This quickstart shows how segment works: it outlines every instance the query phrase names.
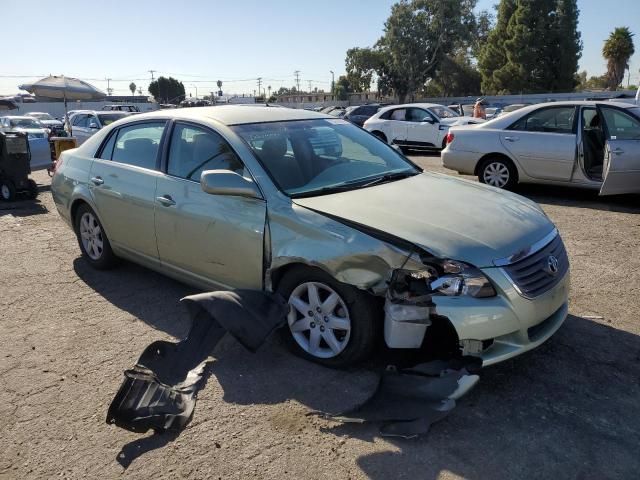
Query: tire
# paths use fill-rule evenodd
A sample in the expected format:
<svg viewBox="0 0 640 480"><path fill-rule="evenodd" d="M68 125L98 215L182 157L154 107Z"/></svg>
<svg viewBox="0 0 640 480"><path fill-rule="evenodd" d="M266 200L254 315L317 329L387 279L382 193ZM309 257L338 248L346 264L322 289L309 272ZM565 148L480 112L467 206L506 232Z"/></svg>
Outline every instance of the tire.
<svg viewBox="0 0 640 480"><path fill-rule="evenodd" d="M372 134L378 138L386 143L388 142L386 135L383 132L379 131L373 131Z"/></svg>
<svg viewBox="0 0 640 480"><path fill-rule="evenodd" d="M345 368L358 364L369 356L376 343L382 322L382 307L376 298L354 287L337 281L327 273L317 268L298 266L288 271L278 284L276 291L289 301L291 308L288 318L288 324L282 330L283 339L293 353L311 361L333 368ZM312 297L314 287L320 302L315 302ZM316 346L312 341L312 336L317 341ZM291 325L297 325L293 330Z"/></svg>
<svg viewBox="0 0 640 480"><path fill-rule="evenodd" d="M106 233L95 212L86 204L82 204L78 209L75 216L75 231L82 255L87 262L94 268L100 270L104 270L112 268L116 265L117 259L112 250Z"/></svg>
<svg viewBox="0 0 640 480"><path fill-rule="evenodd" d="M7 179L0 179L0 200L5 201L13 201L16 195L16 191L15 186L11 180Z"/></svg>
<svg viewBox="0 0 640 480"><path fill-rule="evenodd" d="M478 180L482 183L506 190L511 190L518 184L518 174L516 168L510 160L500 157L489 157L483 162L478 171Z"/></svg>
<svg viewBox="0 0 640 480"><path fill-rule="evenodd" d="M35 181L29 178L28 183L28 198L31 199L36 199L38 195L38 190L37 185Z"/></svg>

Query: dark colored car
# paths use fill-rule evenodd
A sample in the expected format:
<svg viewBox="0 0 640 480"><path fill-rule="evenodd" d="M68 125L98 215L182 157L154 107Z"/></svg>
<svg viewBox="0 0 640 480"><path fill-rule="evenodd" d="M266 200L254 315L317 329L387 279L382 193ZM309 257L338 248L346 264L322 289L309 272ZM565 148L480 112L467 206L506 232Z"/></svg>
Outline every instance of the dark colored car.
<svg viewBox="0 0 640 480"><path fill-rule="evenodd" d="M115 104L113 105L107 105L103 106L102 110L109 111L117 111L134 112L139 112L139 110L137 106L129 104Z"/></svg>
<svg viewBox="0 0 640 480"><path fill-rule="evenodd" d="M359 126L363 126L364 122L377 112L381 107L387 104L367 104L365 105L358 106L346 112L343 118Z"/></svg>

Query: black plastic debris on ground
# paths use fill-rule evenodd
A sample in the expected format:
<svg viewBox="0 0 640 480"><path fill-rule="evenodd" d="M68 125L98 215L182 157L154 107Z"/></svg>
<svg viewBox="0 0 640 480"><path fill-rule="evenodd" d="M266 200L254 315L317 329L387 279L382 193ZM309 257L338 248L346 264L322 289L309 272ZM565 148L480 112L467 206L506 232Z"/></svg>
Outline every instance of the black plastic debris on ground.
<svg viewBox="0 0 640 480"><path fill-rule="evenodd" d="M382 436L394 436L406 438L413 438L428 432L431 425L447 416L454 408L457 400L473 388L479 379L478 373L482 365L481 359L474 357L463 357L450 360L436 360L400 370L390 367L381 375L379 384L371 397L355 410L336 415L322 414L325 418L344 423L381 423L380 432Z"/></svg>
<svg viewBox="0 0 640 480"><path fill-rule="evenodd" d="M177 343L162 341L155 341L146 348L133 368L125 371L125 379L110 406L107 415L106 422L134 432L143 433L151 429L157 432L181 430L191 420L199 390L213 349L227 332L253 353L272 332L285 324L288 307L283 299L262 291L248 290L210 292L191 296L182 299L191 316L192 325L187 338Z"/></svg>

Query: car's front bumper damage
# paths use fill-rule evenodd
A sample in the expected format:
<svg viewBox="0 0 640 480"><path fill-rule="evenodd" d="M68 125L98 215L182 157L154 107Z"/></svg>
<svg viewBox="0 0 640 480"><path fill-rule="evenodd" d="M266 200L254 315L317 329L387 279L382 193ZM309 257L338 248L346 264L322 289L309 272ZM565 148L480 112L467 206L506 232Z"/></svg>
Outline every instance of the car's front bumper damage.
<svg viewBox="0 0 640 480"><path fill-rule="evenodd" d="M568 273L551 289L534 299L528 299L520 295L508 278L499 268L488 268L481 271L492 281L498 293L495 297L487 298L431 296L431 306L417 305L402 305L401 309L387 297L385 309L385 339L388 346L394 348L419 348L431 334L430 326L434 324L434 318L439 320L446 319L455 330L460 354L480 356L485 366L501 362L537 347L553 335L563 323L568 313L568 293L570 280Z"/></svg>

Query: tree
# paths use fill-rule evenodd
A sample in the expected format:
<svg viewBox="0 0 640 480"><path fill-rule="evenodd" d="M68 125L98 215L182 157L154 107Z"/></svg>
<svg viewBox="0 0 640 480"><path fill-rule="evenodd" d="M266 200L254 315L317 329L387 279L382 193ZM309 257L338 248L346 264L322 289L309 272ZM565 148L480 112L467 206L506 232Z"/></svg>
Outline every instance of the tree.
<svg viewBox="0 0 640 480"><path fill-rule="evenodd" d="M480 92L481 82L481 75L471 62L465 51L460 50L455 56L444 58L431 81L427 84L423 92L425 96L461 96L476 95Z"/></svg>
<svg viewBox="0 0 640 480"><path fill-rule="evenodd" d="M400 102L404 102L407 97L422 89L428 79L432 77L443 60L453 52L462 39L468 39L474 30L475 18L473 11L477 0L401 0L392 6L391 13L385 24L383 35L372 48L361 48L351 49L347 52L346 67L348 77L354 89L361 89L370 84L373 72L378 75L378 90L385 95L393 94L397 96Z"/></svg>
<svg viewBox="0 0 640 480"><path fill-rule="evenodd" d="M627 27L619 27L614 30L605 42L602 52L603 56L607 61L607 88L611 90L615 90L623 80L625 71L629 68L628 61L635 51L632 37L634 36Z"/></svg>
<svg viewBox="0 0 640 480"><path fill-rule="evenodd" d="M575 88L575 77L582 48L582 44L577 26L579 12L576 0L500 0L496 26L488 36L486 43L479 53L479 67L482 77L482 90L486 93L504 93L570 91Z"/></svg>
<svg viewBox="0 0 640 480"><path fill-rule="evenodd" d="M183 83L171 77L167 78L162 76L149 84L148 90L157 102L178 104L185 99L185 91Z"/></svg>
<svg viewBox="0 0 640 480"><path fill-rule="evenodd" d="M129 88L132 93L132 95L135 95L135 92L137 87L135 83L131 82L129 86Z"/></svg>
<svg viewBox="0 0 640 480"><path fill-rule="evenodd" d="M335 86L335 93L337 100L342 100L340 101L348 100L348 95L352 92L352 88L347 77L345 76L340 76Z"/></svg>

